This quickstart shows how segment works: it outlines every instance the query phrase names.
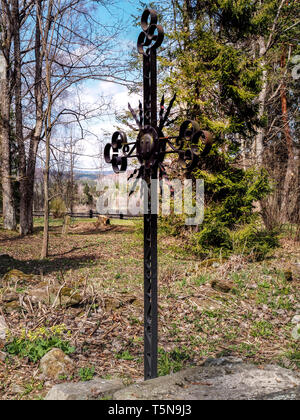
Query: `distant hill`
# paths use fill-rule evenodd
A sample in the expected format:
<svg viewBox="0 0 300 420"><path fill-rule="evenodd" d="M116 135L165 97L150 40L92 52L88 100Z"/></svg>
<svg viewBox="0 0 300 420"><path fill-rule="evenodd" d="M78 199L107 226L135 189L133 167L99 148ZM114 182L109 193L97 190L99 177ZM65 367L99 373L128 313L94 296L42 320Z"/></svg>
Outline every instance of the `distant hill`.
<svg viewBox="0 0 300 420"><path fill-rule="evenodd" d="M88 171L75 171L75 179L78 180L88 180L97 181L99 177L100 173L96 172ZM103 173L102 171L102 176L108 176L114 173L111 171L104 171Z"/></svg>
<svg viewBox="0 0 300 420"><path fill-rule="evenodd" d="M74 170L75 180L80 181L85 181L83 180L90 181L97 181L99 177L100 173L101 172L91 171L77 171L79 170L75 171ZM43 169L41 168L36 168L36 179L41 179L43 176ZM114 174L114 172L112 171L103 171L101 176L110 176Z"/></svg>

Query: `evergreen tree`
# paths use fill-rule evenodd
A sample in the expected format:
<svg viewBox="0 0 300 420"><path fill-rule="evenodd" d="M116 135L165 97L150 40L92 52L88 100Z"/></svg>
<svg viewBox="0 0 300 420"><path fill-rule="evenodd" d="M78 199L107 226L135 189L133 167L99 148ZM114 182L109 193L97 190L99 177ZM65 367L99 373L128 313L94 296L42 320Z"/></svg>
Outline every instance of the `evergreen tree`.
<svg viewBox="0 0 300 420"><path fill-rule="evenodd" d="M294 20L288 17L292 6L284 2L269 0L259 2L248 0L213 0L208 2L199 0L174 0L163 5L169 42L161 61L161 86L164 91L177 94L177 107L175 108L176 126L186 119L196 120L203 129L214 133L216 141L209 156L191 176L205 180L206 188L206 214L202 231L196 234L196 240L205 248L205 243L231 249L233 232L239 229L245 229L246 224L253 223L248 233L252 243L254 234L260 242L266 240L270 246L276 246L276 241L272 241L256 232L257 218L253 204L265 197L271 191L265 171L260 168L264 149L259 147L268 124L265 102L268 83L268 66L271 56L279 45L281 36L289 38ZM251 162L249 158L259 156L258 160ZM258 164L258 170L249 167Z"/></svg>
<svg viewBox="0 0 300 420"><path fill-rule="evenodd" d="M93 203L93 197L90 191L90 187L88 183L85 183L84 187L85 203L88 205L92 205Z"/></svg>

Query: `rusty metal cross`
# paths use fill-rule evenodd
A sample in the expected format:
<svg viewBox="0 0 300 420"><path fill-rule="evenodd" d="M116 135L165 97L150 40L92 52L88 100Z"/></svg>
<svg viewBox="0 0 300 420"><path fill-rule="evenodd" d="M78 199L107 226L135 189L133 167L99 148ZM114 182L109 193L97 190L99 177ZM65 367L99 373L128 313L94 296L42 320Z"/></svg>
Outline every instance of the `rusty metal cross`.
<svg viewBox="0 0 300 420"><path fill-rule="evenodd" d="M185 121L180 127L179 136L175 137L165 137L162 130L170 124L169 117L177 96L175 95L166 109L164 95L161 101L159 115L158 111L157 84L157 49L162 45L164 38L164 28L158 24L158 15L156 11L151 9L146 9L142 16L141 23L142 31L138 39L137 47L139 52L143 57L143 93L144 101L139 106L138 113L129 104L129 109L139 129L139 134L135 143L128 143L125 132L118 131L113 134L111 143L105 145L104 154L106 163L111 164L115 173L127 172L128 159L138 159L140 166L135 172L137 179L142 178L148 187L144 192L145 208L144 213L144 368L145 380L157 377L158 365L158 281L157 258L157 226L158 216L157 211L153 212L158 206L157 182L152 182L165 172L163 162L167 154L178 154L180 162L185 165L186 170L190 172L198 165L202 158L208 154L212 146L213 137L209 132L201 130L197 122L189 120Z"/></svg>

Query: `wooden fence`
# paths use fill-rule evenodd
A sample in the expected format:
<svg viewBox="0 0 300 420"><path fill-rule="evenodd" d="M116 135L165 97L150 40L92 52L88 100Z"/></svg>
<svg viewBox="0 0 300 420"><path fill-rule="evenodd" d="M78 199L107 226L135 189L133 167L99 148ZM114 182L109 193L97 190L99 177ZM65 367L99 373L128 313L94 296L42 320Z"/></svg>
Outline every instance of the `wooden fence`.
<svg viewBox="0 0 300 420"><path fill-rule="evenodd" d="M90 212L86 213L67 213L70 217L75 218L91 218L89 219L97 218L103 214L99 213L91 210ZM103 216L105 216L112 219L117 219L124 220L137 219L143 217L139 215L137 216L125 214L106 214ZM34 211L33 214L34 217L44 217L44 212L42 211ZM52 213L50 213L50 216L52 216Z"/></svg>

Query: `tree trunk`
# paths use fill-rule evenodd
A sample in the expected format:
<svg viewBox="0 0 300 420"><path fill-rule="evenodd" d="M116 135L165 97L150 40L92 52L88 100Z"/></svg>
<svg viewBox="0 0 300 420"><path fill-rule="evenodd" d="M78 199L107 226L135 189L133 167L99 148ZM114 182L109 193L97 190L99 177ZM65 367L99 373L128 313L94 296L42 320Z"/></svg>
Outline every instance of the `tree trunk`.
<svg viewBox="0 0 300 420"><path fill-rule="evenodd" d="M34 133L31 138L27 164L26 178L25 189L24 193L21 197L22 204L20 205L24 210L22 221L22 226L20 226L20 232L22 229L22 235L28 235L33 233L33 213L34 191L35 174L37 154L43 122L41 120L37 125ZM34 134L37 133L37 135Z"/></svg>
<svg viewBox="0 0 300 420"><path fill-rule="evenodd" d="M289 120L287 101L287 90L285 81L282 82L280 93L281 99L282 118L283 128L283 129L285 136L286 142L289 158L293 160L294 158L293 142L290 129ZM284 50L281 57L281 68L283 73L286 67L286 51L284 48Z"/></svg>
<svg viewBox="0 0 300 420"><path fill-rule="evenodd" d="M284 222L291 222L291 216L293 212L293 201L298 198L297 190L298 170L300 169L295 166L296 163L292 137L291 135L289 117L287 101L287 90L285 81L283 80L281 85L280 94L281 101L282 119L282 129L285 138L288 155L288 160L285 175L285 179L282 192L281 213L282 218ZM284 48L281 58L281 67L283 73L286 66L286 49Z"/></svg>
<svg viewBox="0 0 300 420"><path fill-rule="evenodd" d="M49 205L49 180L50 158L50 133L48 132L46 136L46 158L44 174L44 224L43 243L41 257L43 259L48 257L49 239L49 214L50 210Z"/></svg>
<svg viewBox="0 0 300 420"><path fill-rule="evenodd" d="M50 159L50 144L52 128L52 124L51 120L52 114L52 108L53 100L51 86L51 71L52 69L49 55L50 51L47 42L49 31L51 23L48 19L43 35L42 40L43 38L43 55L45 56L46 64L45 74L47 93L47 99L48 103L45 122L46 148L46 156L44 176L44 225L43 244L41 256L42 259L48 257L49 241L49 214L50 210L49 183ZM50 0L48 6L48 17L50 18L52 15L53 2ZM42 33L41 20L39 20L40 29L40 33Z"/></svg>
<svg viewBox="0 0 300 420"><path fill-rule="evenodd" d="M10 139L10 110L11 100L9 84L9 77L6 63L6 68L3 74L3 78L0 82L0 132L1 136L2 158L1 170L2 176L3 211L3 223L4 229L11 230L16 230L16 215L14 203L11 172L11 162Z"/></svg>
<svg viewBox="0 0 300 420"><path fill-rule="evenodd" d="M41 138L43 127L44 116L43 113L43 100L42 83L43 77L42 72L43 58L41 42L41 35L40 22L42 18L41 4L41 0L35 0L36 15L35 36L35 81L34 88L35 110L35 126L31 134L27 163L24 190L21 191L21 199L20 208L21 206L20 233L23 235L33 234L33 213L34 191L34 187L36 163L38 148Z"/></svg>
<svg viewBox="0 0 300 420"><path fill-rule="evenodd" d="M14 40L14 78L15 108L16 136L18 147L18 171L20 186L20 226L19 231L21 235L25 235L29 233L30 229L27 228L27 210L26 195L27 191L26 162L26 154L23 133L23 122L22 99L22 92L21 69L22 61L21 57L20 28L20 23L19 0L12 0L12 16Z"/></svg>
<svg viewBox="0 0 300 420"><path fill-rule="evenodd" d="M70 206L71 218L74 211L74 164L73 145L73 139L71 136L71 150L70 157L71 161L70 172L70 183L71 187L70 196Z"/></svg>
<svg viewBox="0 0 300 420"><path fill-rule="evenodd" d="M266 52L266 46L264 38L261 36L259 39L259 55L262 60L261 65L263 70L262 79L262 89L259 95L258 101L259 105L259 112L258 116L261 121L265 112L267 91L268 83L268 72L267 72L265 59L263 58ZM261 167L263 166L264 139L265 135L265 128L262 126L258 128L256 137L254 155L255 153L255 160L258 166Z"/></svg>

